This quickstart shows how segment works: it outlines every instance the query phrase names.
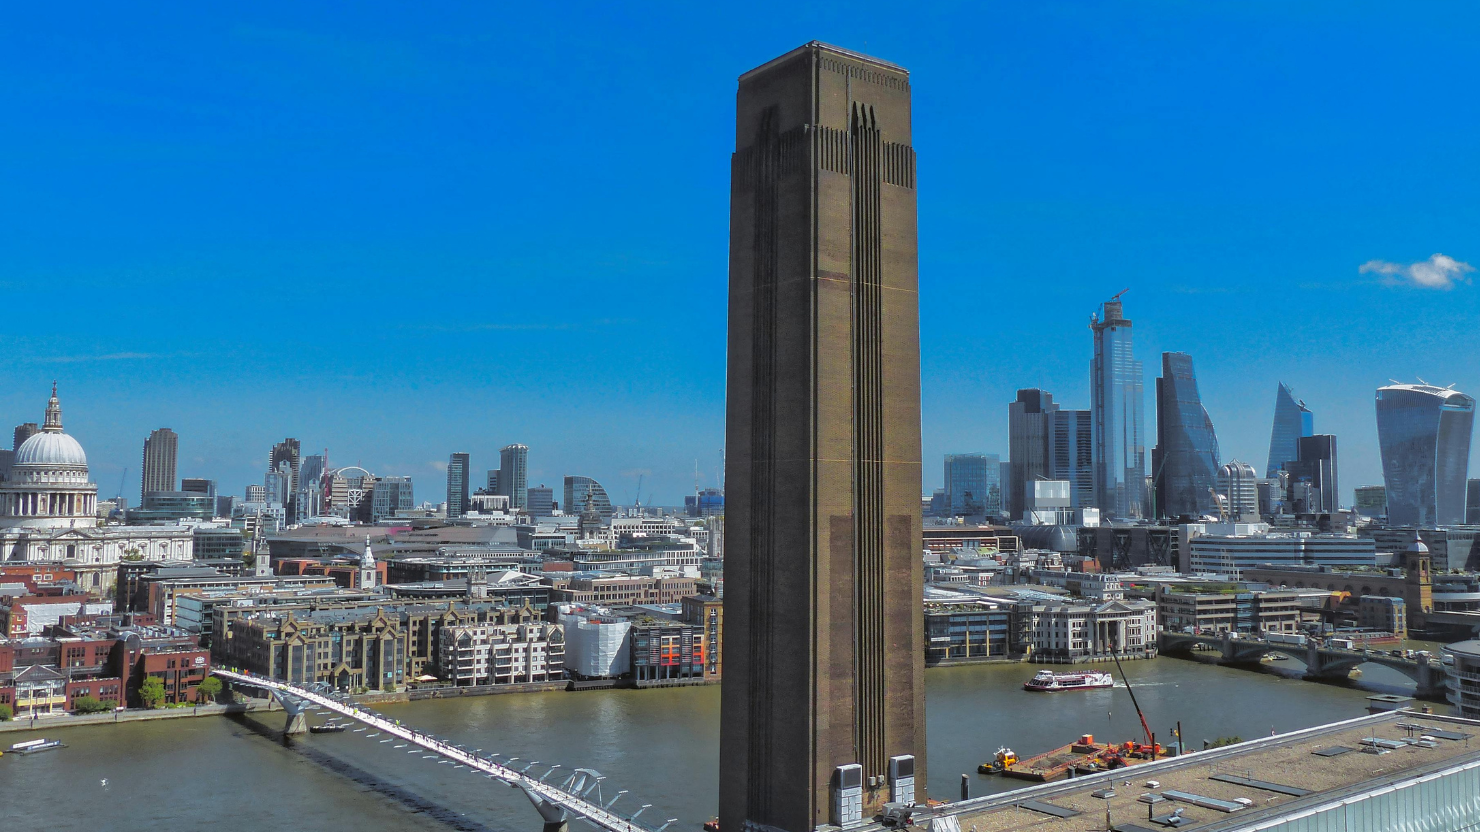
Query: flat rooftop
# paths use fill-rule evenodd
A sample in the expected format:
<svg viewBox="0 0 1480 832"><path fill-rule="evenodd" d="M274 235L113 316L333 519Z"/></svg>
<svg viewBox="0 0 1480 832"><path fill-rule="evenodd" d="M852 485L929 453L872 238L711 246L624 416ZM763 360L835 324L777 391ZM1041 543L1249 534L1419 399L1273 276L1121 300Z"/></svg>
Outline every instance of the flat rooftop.
<svg viewBox="0 0 1480 832"><path fill-rule="evenodd" d="M1148 820L1148 805L1137 798L1153 793L1168 798L1149 807L1160 818L1180 809L1187 821L1174 828L1214 832L1251 828L1288 814L1302 812L1464 765L1480 765L1480 722L1403 710L1379 714L1182 756L946 805L939 812L957 817L961 831L985 832L1028 830L1035 832L1080 832L1105 829L1107 803L1113 828L1122 832L1146 832L1173 828ZM1362 751L1375 740L1391 749L1377 755ZM1433 748L1407 744L1421 736L1435 737ZM1091 793L1108 788L1116 794L1107 800ZM1159 781L1158 788L1147 787L1149 780Z"/></svg>

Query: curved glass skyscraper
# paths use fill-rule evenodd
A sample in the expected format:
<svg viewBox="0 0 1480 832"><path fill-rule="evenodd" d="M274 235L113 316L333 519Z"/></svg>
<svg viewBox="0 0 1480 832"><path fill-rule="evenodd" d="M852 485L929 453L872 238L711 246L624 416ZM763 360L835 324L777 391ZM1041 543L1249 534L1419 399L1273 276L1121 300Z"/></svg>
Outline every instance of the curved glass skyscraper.
<svg viewBox="0 0 1480 832"><path fill-rule="evenodd" d="M1376 414L1390 525L1450 525L1463 523L1466 481L1475 406L1474 398L1454 390L1427 385L1396 384L1379 388L1376 393Z"/></svg>
<svg viewBox="0 0 1480 832"><path fill-rule="evenodd" d="M601 484L592 478L583 476L564 476L563 502L561 507L566 515L579 515L584 509L589 494L593 508L599 513L603 520L608 520L613 516L614 510L608 494Z"/></svg>
<svg viewBox="0 0 1480 832"><path fill-rule="evenodd" d="M1090 326L1094 334L1094 352L1091 369L1094 488L1096 505L1109 517L1116 519L1137 519L1142 517L1145 494L1145 453L1142 415L1144 394L1142 365L1133 356L1131 321L1124 318L1121 301L1111 300L1103 304L1099 315L1092 317Z"/></svg>
<svg viewBox="0 0 1480 832"><path fill-rule="evenodd" d="M1286 463L1299 459L1298 447L1299 439L1313 435L1313 415L1303 401L1297 399L1289 386L1281 381L1278 387L1275 412L1271 437L1269 456L1265 478L1274 478Z"/></svg>
<svg viewBox="0 0 1480 832"><path fill-rule="evenodd" d="M1153 451L1152 471L1157 517L1199 516L1219 513L1214 493L1219 465L1219 451L1213 423L1201 402L1191 357L1183 353L1162 353L1162 376L1156 380L1157 414L1157 445Z"/></svg>

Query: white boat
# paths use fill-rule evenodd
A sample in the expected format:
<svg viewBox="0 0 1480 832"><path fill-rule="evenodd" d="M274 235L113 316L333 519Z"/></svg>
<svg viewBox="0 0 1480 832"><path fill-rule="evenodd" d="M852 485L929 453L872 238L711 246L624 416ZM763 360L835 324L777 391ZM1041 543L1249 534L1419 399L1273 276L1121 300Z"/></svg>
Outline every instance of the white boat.
<svg viewBox="0 0 1480 832"><path fill-rule="evenodd" d="M9 749L9 753L28 754L65 747L60 741L41 738L34 740L13 744Z"/></svg>
<svg viewBox="0 0 1480 832"><path fill-rule="evenodd" d="M1082 690L1110 688L1114 685L1113 675L1105 672L1091 671L1057 674L1047 670L1039 672L1030 680L1024 684L1025 690L1055 692L1073 690Z"/></svg>

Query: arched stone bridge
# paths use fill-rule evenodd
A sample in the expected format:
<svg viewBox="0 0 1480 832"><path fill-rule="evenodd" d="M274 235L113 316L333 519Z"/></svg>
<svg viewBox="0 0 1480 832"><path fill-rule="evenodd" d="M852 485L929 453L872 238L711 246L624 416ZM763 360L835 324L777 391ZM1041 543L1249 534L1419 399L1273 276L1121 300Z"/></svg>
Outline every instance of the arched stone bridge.
<svg viewBox="0 0 1480 832"><path fill-rule="evenodd" d="M1415 682L1417 698L1443 699L1448 682L1447 673L1436 657L1424 656L1408 659L1374 651L1369 652L1323 647L1317 639L1309 639L1305 645L1271 642L1241 634L1197 635L1163 631L1158 637L1160 653L1170 655L1187 654L1200 646L1211 652L1220 653L1220 664L1251 666L1258 664L1264 655L1274 653L1290 656L1306 664L1306 679L1338 680L1347 678L1352 670L1364 664L1376 664L1396 670Z"/></svg>

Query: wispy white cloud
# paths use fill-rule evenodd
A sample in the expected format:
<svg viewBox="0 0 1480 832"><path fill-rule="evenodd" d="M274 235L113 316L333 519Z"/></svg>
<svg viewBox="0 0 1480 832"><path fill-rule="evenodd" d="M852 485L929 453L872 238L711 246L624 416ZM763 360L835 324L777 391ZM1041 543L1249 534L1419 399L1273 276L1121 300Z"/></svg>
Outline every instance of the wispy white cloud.
<svg viewBox="0 0 1480 832"><path fill-rule="evenodd" d="M78 363L129 360L143 360L167 357L165 355L139 352L121 352L98 355L56 356L36 357L29 360L35 363Z"/></svg>
<svg viewBox="0 0 1480 832"><path fill-rule="evenodd" d="M1359 267L1359 274L1377 274L1386 285L1404 285L1443 290L1450 290L1458 283L1471 283L1468 274L1476 271L1474 266L1437 252L1426 260L1403 264L1380 260L1370 260Z"/></svg>
<svg viewBox="0 0 1480 832"><path fill-rule="evenodd" d="M443 473L446 473L448 466L448 462L445 460L434 460L427 463L433 470Z"/></svg>

